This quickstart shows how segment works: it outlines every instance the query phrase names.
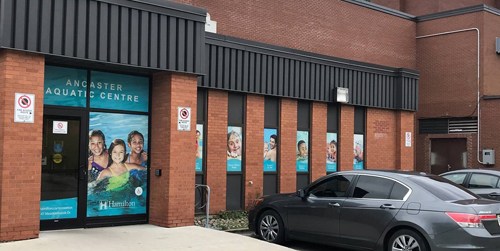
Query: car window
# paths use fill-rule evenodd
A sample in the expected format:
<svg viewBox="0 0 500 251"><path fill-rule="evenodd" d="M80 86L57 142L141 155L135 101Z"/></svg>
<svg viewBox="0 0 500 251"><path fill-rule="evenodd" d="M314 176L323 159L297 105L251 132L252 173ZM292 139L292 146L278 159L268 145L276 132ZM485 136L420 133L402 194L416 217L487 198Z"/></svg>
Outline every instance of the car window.
<svg viewBox="0 0 500 251"><path fill-rule="evenodd" d="M498 183L499 179L497 176L485 174L480 174L474 173L474 175L473 173L469 182L469 188L496 188Z"/></svg>
<svg viewBox="0 0 500 251"><path fill-rule="evenodd" d="M476 195L468 190L442 177L432 175L434 176L414 176L407 178L412 181L431 194L442 200L447 201L468 200L481 198Z"/></svg>
<svg viewBox="0 0 500 251"><path fill-rule="evenodd" d="M317 184L308 191L308 195L312 197L324 198L337 197L346 197L347 190L351 181L352 181L353 177L352 175L337 175L333 177L323 181Z"/></svg>
<svg viewBox="0 0 500 251"><path fill-rule="evenodd" d="M460 185L463 185L465 179L467 175L466 173L454 173L452 174L442 175L442 177L450 181Z"/></svg>
<svg viewBox="0 0 500 251"><path fill-rule="evenodd" d="M354 191L353 198L361 198L382 199L389 199L393 187L395 183L394 181L384 178L369 176L361 175L359 178Z"/></svg>
<svg viewBox="0 0 500 251"><path fill-rule="evenodd" d="M390 199L399 200L403 200L406 195L409 191L409 189L401 184L397 182L396 181L391 192Z"/></svg>

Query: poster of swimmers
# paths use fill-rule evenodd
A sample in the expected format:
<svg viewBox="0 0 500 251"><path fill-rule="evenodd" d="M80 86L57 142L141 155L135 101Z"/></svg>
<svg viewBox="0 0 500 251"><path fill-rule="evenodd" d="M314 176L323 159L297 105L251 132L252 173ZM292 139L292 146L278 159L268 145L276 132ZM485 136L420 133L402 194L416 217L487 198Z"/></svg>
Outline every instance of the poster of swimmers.
<svg viewBox="0 0 500 251"><path fill-rule="evenodd" d="M308 142L309 138L308 135L308 131L297 131L297 145L296 170L299 171L308 171L308 150L309 146Z"/></svg>
<svg viewBox="0 0 500 251"><path fill-rule="evenodd" d="M326 164L327 162L326 171L329 172L336 172L337 170L337 133L327 133L327 138L326 147L327 151L326 158Z"/></svg>
<svg viewBox="0 0 500 251"><path fill-rule="evenodd" d="M265 127L264 132L264 156L263 171L275 171L277 170L276 166L277 152L278 137L277 136L277 129L266 129Z"/></svg>
<svg viewBox="0 0 500 251"><path fill-rule="evenodd" d="M197 124L196 129L196 171L202 171L203 169L203 125L201 124Z"/></svg>
<svg viewBox="0 0 500 251"><path fill-rule="evenodd" d="M228 127L227 142L227 171L230 172L241 171L242 161L242 148L243 144L242 127L230 126Z"/></svg>
<svg viewBox="0 0 500 251"><path fill-rule="evenodd" d="M89 116L89 147L88 170L87 213L87 217L110 216L137 214L146 214L147 186L148 137L148 116L143 115L91 112Z"/></svg>
<svg viewBox="0 0 500 251"><path fill-rule="evenodd" d="M360 170L364 169L363 162L364 159L363 154L364 148L363 144L364 140L364 135L360 134L355 134L354 137L354 170Z"/></svg>

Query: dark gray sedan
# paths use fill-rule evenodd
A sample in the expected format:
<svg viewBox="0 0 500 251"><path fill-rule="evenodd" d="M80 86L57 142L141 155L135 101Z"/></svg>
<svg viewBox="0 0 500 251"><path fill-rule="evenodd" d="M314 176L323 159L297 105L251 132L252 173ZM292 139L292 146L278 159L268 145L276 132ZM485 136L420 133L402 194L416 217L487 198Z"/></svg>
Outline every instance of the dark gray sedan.
<svg viewBox="0 0 500 251"><path fill-rule="evenodd" d="M500 250L500 202L483 199L463 188L439 176L413 172L379 171L364 170L340 172L328 175L316 181L305 188L291 194L280 194L260 198L255 201L253 209L249 212L249 227L264 240L275 243L281 243L288 239L295 239L342 247L353 250L414 251L435 251L454 250L467 251L471 250L494 251Z"/></svg>
<svg viewBox="0 0 500 251"><path fill-rule="evenodd" d="M500 201L500 171L493 169L462 169L440 174L440 176L447 179L468 189L472 192L484 198L497 200Z"/></svg>

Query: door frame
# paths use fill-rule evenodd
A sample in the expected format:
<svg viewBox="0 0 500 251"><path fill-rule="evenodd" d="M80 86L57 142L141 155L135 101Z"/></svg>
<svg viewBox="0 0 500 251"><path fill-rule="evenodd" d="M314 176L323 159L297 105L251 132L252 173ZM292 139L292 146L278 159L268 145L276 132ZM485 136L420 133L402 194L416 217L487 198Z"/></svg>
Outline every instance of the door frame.
<svg viewBox="0 0 500 251"><path fill-rule="evenodd" d="M88 147L85 142L88 142L88 113L85 109L68 107L61 107L45 105L44 108L43 115L44 119L47 117L56 117L72 119L76 118L80 119L80 131L79 135L80 145L79 158L78 177L77 214L77 218L67 219L40 220L40 230L68 229L69 228L80 228L86 226L87 186L87 155Z"/></svg>

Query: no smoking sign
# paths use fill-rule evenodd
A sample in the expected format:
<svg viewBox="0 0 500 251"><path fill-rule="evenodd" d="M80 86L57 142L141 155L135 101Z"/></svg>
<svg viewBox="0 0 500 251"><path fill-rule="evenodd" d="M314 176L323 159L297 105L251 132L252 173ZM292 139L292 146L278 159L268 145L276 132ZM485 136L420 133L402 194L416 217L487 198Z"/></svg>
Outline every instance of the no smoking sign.
<svg viewBox="0 0 500 251"><path fill-rule="evenodd" d="M33 94L15 93L15 107L14 122L21 123L34 123L34 117L35 95Z"/></svg>
<svg viewBox="0 0 500 251"><path fill-rule="evenodd" d="M191 118L191 108L189 107L178 107L178 131L192 131L190 130Z"/></svg>

